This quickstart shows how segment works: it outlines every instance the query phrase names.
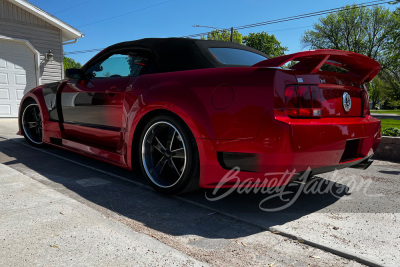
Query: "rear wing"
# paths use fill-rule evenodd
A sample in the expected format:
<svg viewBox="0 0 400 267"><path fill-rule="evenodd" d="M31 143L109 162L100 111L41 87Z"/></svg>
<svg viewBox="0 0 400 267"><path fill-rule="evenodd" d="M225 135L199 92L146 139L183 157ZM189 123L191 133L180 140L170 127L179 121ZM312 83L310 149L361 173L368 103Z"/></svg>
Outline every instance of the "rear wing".
<svg viewBox="0 0 400 267"><path fill-rule="evenodd" d="M346 51L326 49L317 50L307 51L286 55L265 60L253 65L253 67L280 67L291 61L297 61L299 62L289 69L304 71L307 73L312 74L317 73L323 65L335 65L348 71L347 74L356 77L361 83L370 82L379 72L382 66L376 61L366 56L357 53Z"/></svg>

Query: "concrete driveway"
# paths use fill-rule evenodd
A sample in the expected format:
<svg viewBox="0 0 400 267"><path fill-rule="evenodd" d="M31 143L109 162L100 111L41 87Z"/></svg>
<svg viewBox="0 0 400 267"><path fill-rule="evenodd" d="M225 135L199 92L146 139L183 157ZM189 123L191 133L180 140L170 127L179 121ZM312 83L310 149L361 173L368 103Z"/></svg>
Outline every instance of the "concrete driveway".
<svg viewBox="0 0 400 267"><path fill-rule="evenodd" d="M168 197L155 193L140 176L134 176L131 172L53 147L43 149L31 148L22 138L15 136L16 120L0 119L0 163L39 184L44 189L51 189L66 198L75 201L91 211L81 211L93 225L97 225L102 216L114 222L120 223L139 233L167 245L183 262L189 259L191 264L210 264L216 266L223 264L239 266L268 266L306 265L325 266L334 264L356 266L360 263L374 266L400 266L400 197L400 164L376 161L367 171L348 169L319 176L305 187L301 184L294 185L286 190L285 196L274 193L251 192L201 191L177 197ZM15 219L6 218L6 225L14 231L19 231L11 227ZM10 206L5 206L0 213L9 213ZM11 246L0 239L1 247ZM23 237L16 235L14 241ZM219 199L224 193L228 196ZM72 229L66 228L64 234ZM0 172L8 172L3 168ZM71 210L81 209L76 207Z"/></svg>

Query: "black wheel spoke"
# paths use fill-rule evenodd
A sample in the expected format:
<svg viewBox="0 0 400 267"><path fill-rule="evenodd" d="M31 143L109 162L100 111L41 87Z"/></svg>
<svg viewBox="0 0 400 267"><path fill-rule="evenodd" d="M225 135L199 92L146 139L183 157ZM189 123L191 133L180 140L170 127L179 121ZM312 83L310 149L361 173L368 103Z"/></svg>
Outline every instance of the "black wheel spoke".
<svg viewBox="0 0 400 267"><path fill-rule="evenodd" d="M172 135L171 133L168 137L169 142L168 140L169 144L169 149L172 150L173 142L174 144L174 139L176 134L176 130L174 128L170 128L172 129Z"/></svg>
<svg viewBox="0 0 400 267"><path fill-rule="evenodd" d="M157 140L159 139L155 136L154 138L156 139L156 143L153 146L157 151L164 155L165 151L166 151L165 147L161 144L160 140Z"/></svg>
<svg viewBox="0 0 400 267"><path fill-rule="evenodd" d="M39 121L40 119L40 117L38 117L37 111L35 106L33 109L33 111L34 117L36 121Z"/></svg>
<svg viewBox="0 0 400 267"><path fill-rule="evenodd" d="M37 123L35 122L26 122L26 125L30 128L35 128L37 125Z"/></svg>
<svg viewBox="0 0 400 267"><path fill-rule="evenodd" d="M154 137L157 142L155 146L156 149L162 153L163 153L167 150L166 149L163 145L159 140L156 135L155 137L154 135Z"/></svg>
<svg viewBox="0 0 400 267"><path fill-rule="evenodd" d="M166 163L167 163L168 159L163 156L156 165L155 168L156 171L159 176L162 172Z"/></svg>
<svg viewBox="0 0 400 267"><path fill-rule="evenodd" d="M180 149L172 150L173 155L172 158L179 158L184 159L186 157L184 148L178 148Z"/></svg>
<svg viewBox="0 0 400 267"><path fill-rule="evenodd" d="M177 176L181 176L181 174L179 170L177 168L173 160L171 159L169 159L169 163L172 167L174 171L177 171L175 172L179 175Z"/></svg>

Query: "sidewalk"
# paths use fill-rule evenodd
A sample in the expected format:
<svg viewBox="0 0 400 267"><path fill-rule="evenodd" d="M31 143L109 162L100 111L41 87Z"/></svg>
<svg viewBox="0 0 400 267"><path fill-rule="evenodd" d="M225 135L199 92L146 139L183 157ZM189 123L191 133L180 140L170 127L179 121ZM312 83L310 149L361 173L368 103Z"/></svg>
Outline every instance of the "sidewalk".
<svg viewBox="0 0 400 267"><path fill-rule="evenodd" d="M204 266L206 265L146 235L135 232L126 225L104 217L98 212L49 188L42 184L0 163L0 266L30 266L34 265L47 266L182 266Z"/></svg>

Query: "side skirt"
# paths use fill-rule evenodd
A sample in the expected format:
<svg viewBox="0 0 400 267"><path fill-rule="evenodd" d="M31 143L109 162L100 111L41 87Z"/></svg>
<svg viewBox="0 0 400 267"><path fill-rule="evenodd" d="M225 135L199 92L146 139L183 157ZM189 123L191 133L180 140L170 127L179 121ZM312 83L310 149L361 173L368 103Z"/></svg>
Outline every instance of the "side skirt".
<svg viewBox="0 0 400 267"><path fill-rule="evenodd" d="M104 150L76 142L65 139L55 138L51 137L49 144L58 147L77 153L83 155L115 165L127 169L131 168L125 164L124 156L120 154Z"/></svg>

